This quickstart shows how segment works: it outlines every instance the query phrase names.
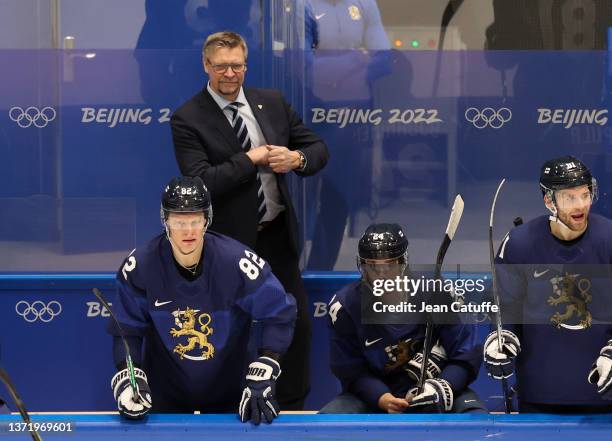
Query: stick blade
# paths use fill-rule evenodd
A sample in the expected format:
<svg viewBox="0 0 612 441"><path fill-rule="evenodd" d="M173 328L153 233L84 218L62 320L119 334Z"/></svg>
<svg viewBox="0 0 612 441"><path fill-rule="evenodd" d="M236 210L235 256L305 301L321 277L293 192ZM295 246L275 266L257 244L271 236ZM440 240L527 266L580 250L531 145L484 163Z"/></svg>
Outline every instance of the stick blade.
<svg viewBox="0 0 612 441"><path fill-rule="evenodd" d="M462 216L464 208L464 202L460 194L458 194L455 199L452 207L451 214L449 218L449 222L446 230L446 234L451 241L453 239L458 226Z"/></svg>

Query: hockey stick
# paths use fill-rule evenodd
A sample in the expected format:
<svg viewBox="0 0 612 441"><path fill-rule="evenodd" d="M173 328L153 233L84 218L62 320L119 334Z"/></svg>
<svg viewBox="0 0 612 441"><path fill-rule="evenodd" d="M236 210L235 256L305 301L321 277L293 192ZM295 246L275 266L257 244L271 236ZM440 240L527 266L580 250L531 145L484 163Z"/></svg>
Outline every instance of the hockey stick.
<svg viewBox="0 0 612 441"><path fill-rule="evenodd" d="M494 303L499 311L495 313L495 318L497 333L498 348L500 353L502 352L502 340L501 335L502 331L501 310L501 304L497 284L497 278L495 264L495 257L493 239L493 228L494 212L497 198L502 187L505 182L505 177L500 182L495 193L492 203L491 208L489 226L489 243L490 259L492 275L493 297ZM505 407L505 413L507 414L511 413L512 407L512 400L509 393L508 382L506 378L502 378L502 385ZM516 225L518 218L514 220ZM520 221L522 224L522 219Z"/></svg>
<svg viewBox="0 0 612 441"><path fill-rule="evenodd" d="M13 399L30 434L35 441L42 441L42 439L33 425L30 419L29 415L10 378L7 372L2 368L0 368L0 378L7 388Z"/></svg>
<svg viewBox="0 0 612 441"><path fill-rule="evenodd" d="M122 341L124 345L126 357L126 363L129 374L129 379L133 392L133 400L137 399L139 396L135 375L133 363L130 354L129 346L125 338L125 335L121 326L110 306L106 301L103 296L100 290L96 288L93 288L93 293L103 305L109 312L117 327L119 331Z"/></svg>
<svg viewBox="0 0 612 441"><path fill-rule="evenodd" d="M457 195L451 210L448 223L443 240L438 251L434 276L435 280L440 279L442 265L445 255L454 236L463 213L464 207L464 202L461 195ZM426 374L426 368L430 355L432 345L433 333L433 324L430 316L427 314L425 338L423 348L423 358L419 378L417 385L418 390L417 394L423 394Z"/></svg>

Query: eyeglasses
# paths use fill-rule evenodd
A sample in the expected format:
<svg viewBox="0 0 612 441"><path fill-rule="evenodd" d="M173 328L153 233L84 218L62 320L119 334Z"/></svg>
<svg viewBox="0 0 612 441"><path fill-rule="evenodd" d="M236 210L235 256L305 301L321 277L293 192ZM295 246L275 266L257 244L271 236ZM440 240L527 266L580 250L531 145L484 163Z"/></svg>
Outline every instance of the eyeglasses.
<svg viewBox="0 0 612 441"><path fill-rule="evenodd" d="M207 60L210 65L215 73L221 74L226 72L228 68L231 68L234 73L241 73L245 71L247 66L246 63L241 64L237 63L227 64L213 64L208 60Z"/></svg>

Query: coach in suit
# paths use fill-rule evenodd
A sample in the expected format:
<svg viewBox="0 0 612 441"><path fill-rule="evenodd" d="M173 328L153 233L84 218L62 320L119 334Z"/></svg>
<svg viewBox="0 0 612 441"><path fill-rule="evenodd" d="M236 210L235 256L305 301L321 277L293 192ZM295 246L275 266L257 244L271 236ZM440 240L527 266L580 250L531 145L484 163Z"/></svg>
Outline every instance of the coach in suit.
<svg viewBox="0 0 612 441"><path fill-rule="evenodd" d="M287 291L295 296L299 308L293 343L281 361L283 373L279 378L277 395L282 410L301 410L309 388L309 361L311 330L307 299L298 265L299 247L298 224L284 175L292 171L301 176L313 175L324 167L328 158L327 146L319 137L304 125L299 117L286 102L278 90L243 88L248 50L243 38L234 32L220 32L209 36L203 45L203 67L209 78L206 88L182 105L172 116L171 124L176 157L183 175L201 177L212 194L214 214L211 229L237 239L252 248L271 265L273 271Z"/></svg>

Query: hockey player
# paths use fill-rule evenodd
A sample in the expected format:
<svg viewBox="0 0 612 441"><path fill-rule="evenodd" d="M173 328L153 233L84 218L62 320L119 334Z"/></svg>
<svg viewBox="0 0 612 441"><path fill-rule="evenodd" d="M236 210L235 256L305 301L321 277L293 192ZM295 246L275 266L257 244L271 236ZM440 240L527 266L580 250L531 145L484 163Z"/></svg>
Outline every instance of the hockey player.
<svg viewBox="0 0 612 441"><path fill-rule="evenodd" d="M320 413L384 413L420 412L427 413L456 412L486 412L484 406L473 391L466 387L476 378L479 369L481 347L476 340L475 327L470 325L439 325L434 328L434 339L439 343L433 348L427 367L427 377L423 394L417 395L415 386L422 362L422 348L425 332L425 324L395 325L362 325L361 298L363 290L371 295L373 281L380 278L391 279L406 273L408 266L408 242L400 226L396 224L374 224L369 226L358 244L358 265L362 276L360 280L345 287L332 298L329 304L331 369L342 385L342 393L322 409Z"/></svg>
<svg viewBox="0 0 612 441"><path fill-rule="evenodd" d="M552 215L538 217L512 230L502 242L496 261L504 328L501 336L503 343L500 352L496 331L490 334L484 345L484 358L489 375L496 379L507 378L513 375L516 356L519 412L566 413L612 412L612 391L612 325L610 321L609 265L612 261L612 221L589 212L597 197L597 182L585 164L570 155L546 161L541 169L540 182L544 204Z"/></svg>
<svg viewBox="0 0 612 441"><path fill-rule="evenodd" d="M291 342L296 312L295 299L285 292L266 262L240 243L220 234L206 231L213 219L210 196L200 177L172 178L163 192L161 206L161 219L165 231L128 256L117 273L117 294L112 307L127 338L134 363L139 396L134 397L119 331L112 320L108 329L114 337L114 359L119 371L113 378L111 386L121 414L130 418L139 418L151 411L179 413L197 410L209 413L224 413L238 410L243 423L251 419L256 425L263 419L270 423L279 410L275 400L275 382L281 372L279 358ZM259 357L249 365L246 380L244 376L251 354L248 350L251 324L255 320L261 327Z"/></svg>

